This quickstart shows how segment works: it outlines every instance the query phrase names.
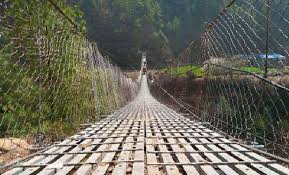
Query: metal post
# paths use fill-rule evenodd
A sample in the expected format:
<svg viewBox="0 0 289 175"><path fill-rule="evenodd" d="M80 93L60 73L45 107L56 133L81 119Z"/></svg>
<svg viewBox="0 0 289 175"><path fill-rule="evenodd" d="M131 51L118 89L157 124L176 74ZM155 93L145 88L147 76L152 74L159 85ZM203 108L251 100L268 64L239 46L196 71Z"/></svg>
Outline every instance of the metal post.
<svg viewBox="0 0 289 175"><path fill-rule="evenodd" d="M267 19L266 26L266 46L265 53L266 51L266 56L264 64L264 78L267 78L268 76L268 61L269 49L270 35L270 31L271 15L271 0L267 0L267 17L266 21Z"/></svg>

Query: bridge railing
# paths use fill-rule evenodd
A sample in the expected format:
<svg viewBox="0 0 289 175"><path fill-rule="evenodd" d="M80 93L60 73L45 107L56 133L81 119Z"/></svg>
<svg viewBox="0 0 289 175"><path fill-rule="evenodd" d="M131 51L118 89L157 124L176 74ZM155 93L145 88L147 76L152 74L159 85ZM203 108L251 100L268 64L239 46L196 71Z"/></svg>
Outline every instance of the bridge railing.
<svg viewBox="0 0 289 175"><path fill-rule="evenodd" d="M199 115L199 119L210 124L213 127L222 131L235 138L244 140L248 144L258 147L265 147L261 149L289 159L289 7L289 0L233 0L219 13L217 17L208 23L199 40L192 42L180 55L176 61L175 65L185 65L170 68L173 75L177 79L182 77L188 82L180 88L174 88L166 89L170 93L189 106L194 113ZM180 91L186 91L188 95L184 99L183 96L179 95ZM193 67L188 70L188 66ZM188 72L183 73L184 69Z"/></svg>
<svg viewBox="0 0 289 175"><path fill-rule="evenodd" d="M20 154L29 149L29 144L44 144L58 140L75 132L80 124L97 120L100 116L104 115L121 106L135 96L138 86L134 81L124 75L117 67L112 65L107 58L102 56L95 43L88 41L85 35L85 27L81 18L81 12L73 6L67 6L66 1L49 1L27 0L20 1L14 0L8 0L0 3L0 105L0 156L15 147L19 146L24 149Z"/></svg>

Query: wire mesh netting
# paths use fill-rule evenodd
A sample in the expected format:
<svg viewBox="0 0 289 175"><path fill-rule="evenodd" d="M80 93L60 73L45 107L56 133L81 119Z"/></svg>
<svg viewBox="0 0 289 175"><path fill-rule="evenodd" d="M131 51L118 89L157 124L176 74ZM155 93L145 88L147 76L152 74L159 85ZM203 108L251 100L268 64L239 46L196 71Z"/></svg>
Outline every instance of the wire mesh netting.
<svg viewBox="0 0 289 175"><path fill-rule="evenodd" d="M166 90L184 102L182 104L191 109L194 113L198 115L200 120L210 123L213 128L218 129L236 138L245 140L247 143L256 147L263 147L267 151L289 159L289 64L289 0L232 0L218 15L215 19L208 23L199 40L191 43L188 48L183 51L174 65L180 65L182 66L169 68L163 71L177 76L188 76L182 79L191 83L180 88L173 88L170 85ZM193 103L187 104L189 100L181 98L180 91L186 87L187 95L192 93ZM198 91L195 87L199 87Z"/></svg>
<svg viewBox="0 0 289 175"><path fill-rule="evenodd" d="M111 64L108 59L101 55L96 44L88 41L83 33L83 22L80 18L81 12L72 6L67 6L65 1L57 1L57 6L49 1L35 0L6 0L0 2L0 63L1 67L0 76L0 152L5 154L7 150L11 150L11 146L23 145L28 148L25 143L41 144L58 140L74 132L83 123L97 120L100 116L108 113L130 100L136 93L138 84L127 77L116 67ZM72 20L78 21L81 25L75 25Z"/></svg>

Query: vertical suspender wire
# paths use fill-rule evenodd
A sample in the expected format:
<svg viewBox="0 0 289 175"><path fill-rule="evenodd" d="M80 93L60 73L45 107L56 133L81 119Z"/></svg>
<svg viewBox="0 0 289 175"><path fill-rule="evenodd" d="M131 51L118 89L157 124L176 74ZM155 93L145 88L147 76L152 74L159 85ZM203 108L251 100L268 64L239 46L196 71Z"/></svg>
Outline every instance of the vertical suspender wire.
<svg viewBox="0 0 289 175"><path fill-rule="evenodd" d="M266 28L266 49L265 47L266 56L264 64L264 78L267 78L268 76L268 65L269 49L270 35L270 31L271 15L271 0L267 0L267 7L266 5L267 11Z"/></svg>

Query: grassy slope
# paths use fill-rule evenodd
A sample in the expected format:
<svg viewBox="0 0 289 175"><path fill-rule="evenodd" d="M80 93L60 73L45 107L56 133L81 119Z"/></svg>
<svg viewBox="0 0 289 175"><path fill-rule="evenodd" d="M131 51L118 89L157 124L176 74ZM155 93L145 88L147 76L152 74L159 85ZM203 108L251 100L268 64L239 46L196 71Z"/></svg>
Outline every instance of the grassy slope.
<svg viewBox="0 0 289 175"><path fill-rule="evenodd" d="M194 65L185 65L187 66L183 66L168 68L162 69L161 72L167 73L178 76L179 77L184 77L188 76L189 71L190 72L194 75L198 77L202 77L206 75L205 74L204 70L200 67L198 67Z"/></svg>

